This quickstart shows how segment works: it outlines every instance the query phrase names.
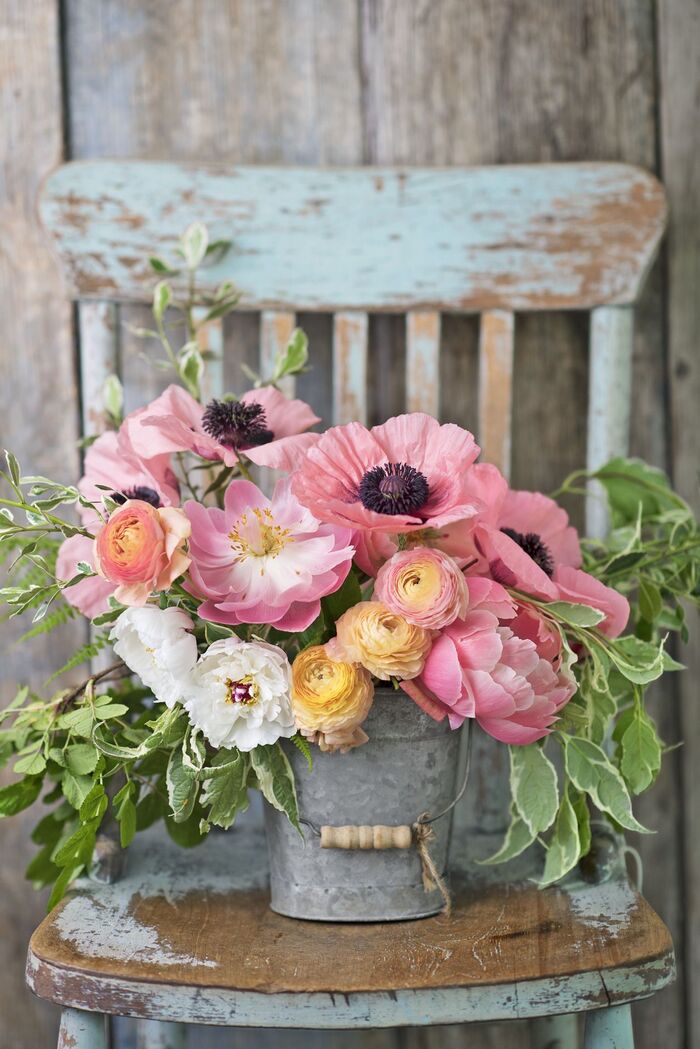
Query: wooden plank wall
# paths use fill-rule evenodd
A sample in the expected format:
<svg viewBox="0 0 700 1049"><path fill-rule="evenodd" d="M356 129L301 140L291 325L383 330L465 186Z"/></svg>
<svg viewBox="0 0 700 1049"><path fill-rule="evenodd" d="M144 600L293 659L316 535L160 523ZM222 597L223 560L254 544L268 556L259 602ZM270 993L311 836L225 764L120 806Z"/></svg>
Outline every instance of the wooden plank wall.
<svg viewBox="0 0 700 1049"><path fill-rule="evenodd" d="M0 173L0 432L35 471L71 478L79 469L75 443L79 413L71 312L37 226L33 196L44 173L63 158L104 156L315 164L391 163L448 165L593 159L624 160L660 172L670 192L671 228L664 256L653 272L636 315L632 450L672 470L687 498L697 497L698 281L700 274L700 179L696 144L700 86L700 0L321 0L0 0L0 102L4 135ZM640 806L642 819L660 832L638 843L645 861L645 892L672 929L682 965L679 983L636 1011L638 1049L700 1047L700 999L688 992L700 973L700 850L695 833L700 812L700 717L697 712L696 673L656 697L663 738L686 745L669 756L657 791ZM569 470L584 463L587 317L572 314L517 317L512 476L516 485L549 489ZM0 1049L41 1049L52 1044L55 1014L30 998L21 985L24 945L41 907L17 872L29 856L25 821L0 827ZM434 1049L465 1044L464 1030L454 1029L326 1035L197 1032L197 1046L331 1046L340 1049ZM476 323L468 318L444 317L442 327L443 417L476 427ZM371 317L371 422L402 407L405 345L402 318ZM298 384L321 413L330 402L330 319L304 316L318 368ZM130 408L157 390L158 380L138 356L141 347L122 329L119 355ZM255 355L258 320L243 314L227 325L226 381L241 384L238 363ZM527 1031L517 1026L469 1033L470 1046L525 1048ZM31 671L40 681L66 636L32 648ZM9 692L13 678L28 673L23 651L4 655L2 674ZM127 1022L118 1031L122 1047L133 1046L133 1030Z"/></svg>

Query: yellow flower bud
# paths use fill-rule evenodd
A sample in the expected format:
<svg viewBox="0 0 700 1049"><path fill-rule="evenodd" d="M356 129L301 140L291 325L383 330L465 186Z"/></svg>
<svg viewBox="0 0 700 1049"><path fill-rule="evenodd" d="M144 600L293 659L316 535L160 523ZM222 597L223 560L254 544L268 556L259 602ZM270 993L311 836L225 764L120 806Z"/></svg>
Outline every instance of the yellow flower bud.
<svg viewBox="0 0 700 1049"><path fill-rule="evenodd" d="M319 743L324 750L347 749L367 741L367 736L358 729L366 717L372 704L374 692L370 674L361 666L332 659L323 646L310 646L297 656L292 666L292 703L297 727L308 738Z"/></svg>
<svg viewBox="0 0 700 1049"><path fill-rule="evenodd" d="M394 677L400 680L409 680L418 676L421 672L432 643L432 637L430 631L409 622L402 616L392 611L380 601L369 601L356 604L343 614L336 624L337 645L346 660L360 663L376 677L384 681Z"/></svg>

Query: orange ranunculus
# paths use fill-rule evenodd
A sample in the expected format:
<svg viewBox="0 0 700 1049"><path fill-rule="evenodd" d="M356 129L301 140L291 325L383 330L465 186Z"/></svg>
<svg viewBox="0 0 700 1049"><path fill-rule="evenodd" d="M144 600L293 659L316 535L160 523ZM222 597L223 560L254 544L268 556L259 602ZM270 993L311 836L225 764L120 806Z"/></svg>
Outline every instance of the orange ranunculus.
<svg viewBox="0 0 700 1049"><path fill-rule="evenodd" d="M191 527L188 518L181 510L171 507L156 508L143 500L128 500L112 514L95 538L95 562L98 573L104 578L117 585L114 597L125 605L140 606L145 604L151 593L168 588L175 579L186 571L190 563L186 548Z"/></svg>
<svg viewBox="0 0 700 1049"><path fill-rule="evenodd" d="M358 603L346 611L336 623L336 639L331 644L331 651L334 656L338 654L350 662L358 662L379 679L388 680L392 677L402 680L409 680L420 674L432 642L431 632L417 625L411 623L378 600Z"/></svg>
<svg viewBox="0 0 700 1049"><path fill-rule="evenodd" d="M311 646L297 655L292 667L292 704L297 726L302 734L326 751L346 751L367 741L368 737L360 727L372 705L374 690L370 674L361 666L332 659L324 646Z"/></svg>

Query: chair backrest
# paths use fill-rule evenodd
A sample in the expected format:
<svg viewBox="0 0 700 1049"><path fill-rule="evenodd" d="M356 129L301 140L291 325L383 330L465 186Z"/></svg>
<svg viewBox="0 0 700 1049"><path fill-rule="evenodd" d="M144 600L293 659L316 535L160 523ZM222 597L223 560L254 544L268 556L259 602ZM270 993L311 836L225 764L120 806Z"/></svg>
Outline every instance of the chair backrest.
<svg viewBox="0 0 700 1049"><path fill-rule="evenodd" d="M246 308L261 311L259 356L263 370L293 330L296 311L333 312L333 421L366 420L368 412L368 312L406 313L406 408L438 414L441 313L480 313L478 438L485 458L509 473L515 311L591 310L588 409L587 466L592 469L627 450L632 344L632 308L657 250L666 219L662 185L646 171L614 162L460 169L339 169L189 166L170 163L99 161L74 162L54 171L45 184L40 203L42 219L53 240L78 305L83 417L88 430L98 429L102 386L107 375L118 370L118 304L150 301L154 276L146 260L154 251L168 255L180 234L194 218L206 223L212 237L232 240L234 248L216 265L203 271L201 286L210 291L224 278L236 282ZM480 821L489 810L499 822L505 790L494 792L492 772L506 775L501 752L476 790ZM587 530L601 536L607 524L600 499L588 500ZM223 335L215 321L208 333L210 345L223 347Z"/></svg>

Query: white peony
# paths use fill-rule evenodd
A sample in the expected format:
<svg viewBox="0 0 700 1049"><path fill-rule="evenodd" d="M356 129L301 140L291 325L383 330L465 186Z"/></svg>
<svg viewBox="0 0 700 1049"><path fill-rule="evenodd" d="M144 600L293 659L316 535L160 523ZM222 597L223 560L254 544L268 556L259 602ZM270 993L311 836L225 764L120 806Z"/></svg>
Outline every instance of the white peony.
<svg viewBox="0 0 700 1049"><path fill-rule="evenodd" d="M153 693L156 699L171 707L182 699L188 680L197 660L197 642L192 632L193 623L189 615L181 609L171 607L163 610L152 604L141 607L131 607L124 611L116 621L110 635L116 653Z"/></svg>
<svg viewBox="0 0 700 1049"><path fill-rule="evenodd" d="M184 703L193 725L200 729L213 747L236 747L242 751L249 751L260 745L268 745L294 734L295 728L291 702L291 670L286 654L278 647L262 642L243 642L234 636L213 643L201 656L190 678Z"/></svg>

